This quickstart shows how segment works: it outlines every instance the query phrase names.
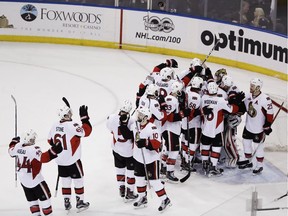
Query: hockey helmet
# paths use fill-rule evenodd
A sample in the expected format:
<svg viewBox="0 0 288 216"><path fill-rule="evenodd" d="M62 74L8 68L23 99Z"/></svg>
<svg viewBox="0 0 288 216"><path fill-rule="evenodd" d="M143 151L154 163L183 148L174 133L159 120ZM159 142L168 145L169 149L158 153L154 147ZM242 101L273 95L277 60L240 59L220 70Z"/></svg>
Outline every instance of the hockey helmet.
<svg viewBox="0 0 288 216"><path fill-rule="evenodd" d="M120 111L127 113L131 113L130 112L132 109L132 102L128 100L124 100L123 103L120 108Z"/></svg>
<svg viewBox="0 0 288 216"><path fill-rule="evenodd" d="M145 122L150 120L148 119L150 119L152 115L149 109L145 107L141 107L143 108L138 108L137 111L137 121L141 123L147 123Z"/></svg>
<svg viewBox="0 0 288 216"><path fill-rule="evenodd" d="M173 69L168 67L166 67L160 70L160 76L163 78L161 79L168 80L174 79L175 76L174 75L175 73Z"/></svg>
<svg viewBox="0 0 288 216"><path fill-rule="evenodd" d="M220 69L218 69L215 73L214 78L217 84L220 84L221 81L223 76L226 75L227 75L227 73L226 69L222 68Z"/></svg>
<svg viewBox="0 0 288 216"><path fill-rule="evenodd" d="M251 78L250 85L254 85L255 87L259 86L259 91L261 89L263 85L263 81L258 78L253 78L252 80Z"/></svg>
<svg viewBox="0 0 288 216"><path fill-rule="evenodd" d="M160 91L158 86L155 84L149 84L146 89L146 94L152 96L158 97L159 95L159 91Z"/></svg>
<svg viewBox="0 0 288 216"><path fill-rule="evenodd" d="M66 105L64 107L60 108L58 112L58 116L59 116L61 120L71 120L72 114L72 109Z"/></svg>
<svg viewBox="0 0 288 216"><path fill-rule="evenodd" d="M200 77L196 76L192 78L190 82L192 87L193 88L197 88L198 89L202 88L203 83L203 79Z"/></svg>
<svg viewBox="0 0 288 216"><path fill-rule="evenodd" d="M35 139L36 141L37 136L36 132L33 130L31 129L27 131L23 134L24 139L23 137L23 141L25 145L26 144L32 145L35 144Z"/></svg>
<svg viewBox="0 0 288 216"><path fill-rule="evenodd" d="M181 92L184 86L182 82L176 81L172 83L171 88L171 93L174 94L178 95L179 97L181 94Z"/></svg>
<svg viewBox="0 0 288 216"><path fill-rule="evenodd" d="M233 85L233 81L231 76L225 75L222 77L222 81L221 82L223 87L228 86L226 87L231 87Z"/></svg>
<svg viewBox="0 0 288 216"><path fill-rule="evenodd" d="M193 58L191 61L190 66L191 68L197 66L201 66L201 64L202 64L200 59L198 58Z"/></svg>
<svg viewBox="0 0 288 216"><path fill-rule="evenodd" d="M207 89L209 94L212 95L213 95L217 94L218 90L218 85L214 82L209 82L207 85Z"/></svg>

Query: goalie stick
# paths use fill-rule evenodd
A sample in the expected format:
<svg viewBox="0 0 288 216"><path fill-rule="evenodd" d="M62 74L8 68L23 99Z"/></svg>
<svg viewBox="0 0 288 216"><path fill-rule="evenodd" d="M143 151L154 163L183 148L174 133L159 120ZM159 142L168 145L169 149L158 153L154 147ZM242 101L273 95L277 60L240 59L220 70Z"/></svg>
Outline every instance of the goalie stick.
<svg viewBox="0 0 288 216"><path fill-rule="evenodd" d="M59 184L59 181L60 177L58 172L56 183L55 190L54 198L55 197L57 197L58 188ZM62 97L63 102L67 105L65 106L68 106L70 109L70 104L66 98L64 97Z"/></svg>
<svg viewBox="0 0 288 216"><path fill-rule="evenodd" d="M15 127L14 132L14 136L17 137L17 103L15 98L12 94L11 97L14 103L14 121ZM17 155L15 158L15 167L14 171L15 175L15 187L17 187Z"/></svg>

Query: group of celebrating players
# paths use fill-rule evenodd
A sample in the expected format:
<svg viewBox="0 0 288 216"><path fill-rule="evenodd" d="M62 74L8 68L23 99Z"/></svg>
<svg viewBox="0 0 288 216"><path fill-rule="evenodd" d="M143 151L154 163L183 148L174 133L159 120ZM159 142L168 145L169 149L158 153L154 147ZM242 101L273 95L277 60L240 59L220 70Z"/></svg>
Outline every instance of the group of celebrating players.
<svg viewBox="0 0 288 216"><path fill-rule="evenodd" d="M271 100L267 95L261 92L263 82L258 77L250 80L250 93L246 95L234 83L232 78L224 68L217 70L213 76L211 70L199 58L193 58L189 68L176 75L175 71L178 66L176 59L167 59L165 63L155 66L153 70L140 85L136 97L136 109L132 112L132 104L130 100L125 100L118 113L110 115L107 120L107 127L113 135L112 146L117 178L121 196L128 200L138 199L134 203L135 208L147 204L147 187L152 187L162 202L158 211L163 211L171 202L160 179L161 175L170 182L179 182L179 178L175 176L175 167L179 153L181 157L181 169L191 172L199 171L208 176L222 176L224 169L217 167L222 162L225 168L237 168L241 169L252 168L254 176L263 172L264 146L265 136L272 132L271 126L273 121L273 108ZM242 135L244 155L240 155L236 141L237 127L241 122L242 115L247 112L244 130ZM201 170L195 170L195 163L202 163ZM258 145L255 151L252 144L254 141ZM256 155L256 165L251 161ZM137 194L134 193L134 184L136 188Z"/></svg>

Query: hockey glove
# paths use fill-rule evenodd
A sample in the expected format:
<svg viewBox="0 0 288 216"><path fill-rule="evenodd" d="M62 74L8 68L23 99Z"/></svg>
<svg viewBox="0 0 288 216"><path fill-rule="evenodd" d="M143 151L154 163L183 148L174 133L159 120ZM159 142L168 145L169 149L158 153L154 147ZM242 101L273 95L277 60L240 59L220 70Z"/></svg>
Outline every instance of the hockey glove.
<svg viewBox="0 0 288 216"><path fill-rule="evenodd" d="M140 139L136 141L137 146L138 148L142 148L146 147L146 139Z"/></svg>
<svg viewBox="0 0 288 216"><path fill-rule="evenodd" d="M89 120L90 119L88 115L88 107L84 105L82 105L81 107L80 105L79 112L79 113L81 121L85 120Z"/></svg>
<svg viewBox="0 0 288 216"><path fill-rule="evenodd" d="M243 100L245 98L245 94L242 90L241 92L237 93L235 99L236 104L240 104Z"/></svg>
<svg viewBox="0 0 288 216"><path fill-rule="evenodd" d="M63 148L60 141L58 141L55 145L52 138L51 140L50 138L51 151L52 149L53 153L58 154L62 152Z"/></svg>
<svg viewBox="0 0 288 216"><path fill-rule="evenodd" d="M204 115L208 115L213 113L213 108L209 108L208 105L203 107L203 111Z"/></svg>
<svg viewBox="0 0 288 216"><path fill-rule="evenodd" d="M13 138L12 139L12 140L9 145L9 148L11 148L15 146L16 144L20 142L20 137L18 136Z"/></svg>
<svg viewBox="0 0 288 216"><path fill-rule="evenodd" d="M194 117L195 117L202 114L201 113L201 112L199 108L198 108L194 110Z"/></svg>
<svg viewBox="0 0 288 216"><path fill-rule="evenodd" d="M120 115L119 119L120 123L120 125L127 125L130 117L130 115L125 113L125 114Z"/></svg>
<svg viewBox="0 0 288 216"><path fill-rule="evenodd" d="M270 135L271 131L272 133L271 123L267 122L265 122L265 124L263 126L263 130L266 135Z"/></svg>
<svg viewBox="0 0 288 216"><path fill-rule="evenodd" d="M166 62L167 67L178 68L178 64L176 60L174 59L167 59Z"/></svg>
<svg viewBox="0 0 288 216"><path fill-rule="evenodd" d="M183 112L184 116L185 117L186 117L190 116L191 110L192 109L187 108L186 109L185 108Z"/></svg>

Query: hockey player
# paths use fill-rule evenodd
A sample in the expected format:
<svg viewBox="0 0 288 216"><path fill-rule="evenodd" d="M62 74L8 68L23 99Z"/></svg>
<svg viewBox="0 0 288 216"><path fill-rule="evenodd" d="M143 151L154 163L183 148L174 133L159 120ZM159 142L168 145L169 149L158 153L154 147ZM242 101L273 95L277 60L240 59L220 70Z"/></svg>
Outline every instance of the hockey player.
<svg viewBox="0 0 288 216"><path fill-rule="evenodd" d="M226 69L222 68L220 69L219 69L215 72L214 77L214 81L215 79L216 84L220 85L221 81L222 81L222 77L225 75L227 75L227 73Z"/></svg>
<svg viewBox="0 0 288 216"><path fill-rule="evenodd" d="M201 113L200 109L201 99L201 90L203 82L202 77L194 76L190 83L192 85L188 85L186 89L187 104L187 108L184 110L184 115L188 117L182 119L182 134L183 132L182 141L183 159L181 164L183 169L187 170L191 169L191 171L197 171L193 168L193 164L195 153L198 148L200 143L201 127ZM187 123L187 118L188 120L188 126ZM188 134L188 130L189 128L189 132ZM189 147L188 145L189 142Z"/></svg>
<svg viewBox="0 0 288 216"><path fill-rule="evenodd" d="M167 59L165 63L162 63L154 67L153 70L139 86L139 89L136 95L136 107L138 107L140 98L144 95L146 88L149 84L155 83L155 77L157 77L160 73L161 69L166 68L178 68L178 64L176 60L174 59Z"/></svg>
<svg viewBox="0 0 288 216"><path fill-rule="evenodd" d="M113 137L111 145L113 151L115 170L116 168L116 178L118 183L120 195L121 197L125 197L126 200L132 200L138 197L134 193L134 187L135 183L134 170L133 147L133 140L124 138L119 129L120 124L127 125L129 128L132 123L130 116L130 112L132 108L132 104L129 100L125 100L120 109L119 113L109 115L106 122L106 125L109 131L112 133Z"/></svg>
<svg viewBox="0 0 288 216"><path fill-rule="evenodd" d="M161 143L161 137L159 129L153 123L149 122L151 115L150 111L145 107L141 108L138 108L137 111L136 121L128 128L126 124L120 126L120 130L123 135L126 139L133 139L134 143L133 156L135 160L135 175L137 191L139 195L138 200L133 203L134 207L139 207L147 205L147 184L150 190L151 185L161 201L161 204L157 210L162 211L169 205L171 205L170 199L167 196L164 186L161 182L159 178L159 167L160 163L159 150Z"/></svg>
<svg viewBox="0 0 288 216"><path fill-rule="evenodd" d="M237 131L237 126L241 123L242 119L241 118L241 114L236 113L238 114L227 114L225 115L224 124L224 139L223 152L224 154L221 153L221 157L225 158L225 163L226 167L231 168L235 168L237 163L239 159L239 155L237 147L236 139ZM225 75L224 75L221 80L219 86L217 95L223 97L226 101L227 99L230 104L233 104L235 99L240 96L238 96L240 92L240 91L236 85L235 86L231 76Z"/></svg>
<svg viewBox="0 0 288 216"><path fill-rule="evenodd" d="M215 82L211 82L207 84L208 95L203 95L201 102L201 107L203 115L203 119L201 141L201 153L204 172L210 176L213 175L220 175L224 171L217 168L217 163L219 159L222 145L223 143L223 138L224 122L223 124L224 116L224 111L230 113L234 113L238 112L239 107L235 105L231 105L221 97L217 97L218 86ZM209 165L211 161L211 166Z"/></svg>
<svg viewBox="0 0 288 216"><path fill-rule="evenodd" d="M57 154L61 153L62 147L60 141L54 144L52 139L50 142L51 147L48 151L44 152L41 151L40 147L36 146L35 142L37 135L32 129L24 133L23 141L20 141L20 137L14 137L9 145L9 149L8 151L11 157L17 157L17 174L23 188L25 195L30 207L31 214L37 216L41 214L41 208L44 215L52 215L51 196L50 190L47 184L42 175L41 170L42 163L46 163L53 159L57 157Z"/></svg>
<svg viewBox="0 0 288 216"><path fill-rule="evenodd" d="M181 94L183 87L183 83L178 81L174 81L171 87L171 91L170 95L166 96L165 99L167 106L166 110L167 114L167 119L163 125L162 130L163 131L162 135L164 139L168 157L166 161L167 169L167 173L166 175L167 179L173 182L177 182L179 179L174 175L176 160L180 149L180 145L179 140L181 132L181 121L184 116L182 111L180 111L179 107L179 103L177 97Z"/></svg>
<svg viewBox="0 0 288 216"><path fill-rule="evenodd" d="M246 163L239 166L240 169L251 168L253 167L252 159L253 151L252 143L256 143L257 145L255 152L257 162L253 170L253 174L260 174L263 170L264 150L264 146L265 136L270 134L272 132L271 125L273 121L273 116L274 114L272 102L269 96L261 92L263 84L262 80L258 78L253 78L250 82L250 94L246 96L244 100L246 115L246 120L245 125L242 136L243 140L243 144L245 157L247 159Z"/></svg>
<svg viewBox="0 0 288 216"><path fill-rule="evenodd" d="M90 206L89 202L84 202L84 174L81 159L81 143L80 141L82 137L86 137L90 135L92 131L92 126L90 123L88 113L88 107L84 105L80 106L79 111L82 126L72 120L72 109L66 105L60 109L58 114L61 120L57 122L52 126L48 136L48 140L52 139L55 142L59 140L62 144L63 150L58 156L56 160L55 160L58 166L58 174L62 181L62 194L64 198L64 202L65 210L69 211L72 208L71 203L71 185L73 181L76 198L76 207L78 212L85 210Z"/></svg>

